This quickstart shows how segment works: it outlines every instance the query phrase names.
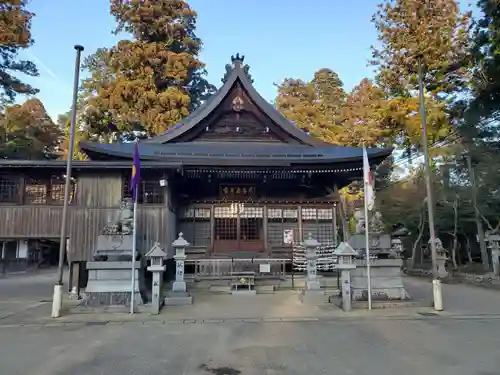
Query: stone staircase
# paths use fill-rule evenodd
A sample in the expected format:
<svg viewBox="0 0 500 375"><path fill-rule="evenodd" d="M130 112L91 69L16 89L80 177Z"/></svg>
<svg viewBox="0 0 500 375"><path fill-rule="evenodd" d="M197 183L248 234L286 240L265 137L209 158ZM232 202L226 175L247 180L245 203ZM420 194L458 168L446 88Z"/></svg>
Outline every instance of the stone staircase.
<svg viewBox="0 0 500 375"><path fill-rule="evenodd" d="M305 286L305 276L301 275L295 275L292 279L292 275L288 275L283 279L274 279L270 278L266 279L255 279L255 289L258 294L272 294L278 291L287 290L302 290ZM231 292L231 278L223 279L190 280L186 280L188 289L192 291L199 291L215 293L230 294ZM338 286L336 277L323 277L319 279L326 295L338 294Z"/></svg>

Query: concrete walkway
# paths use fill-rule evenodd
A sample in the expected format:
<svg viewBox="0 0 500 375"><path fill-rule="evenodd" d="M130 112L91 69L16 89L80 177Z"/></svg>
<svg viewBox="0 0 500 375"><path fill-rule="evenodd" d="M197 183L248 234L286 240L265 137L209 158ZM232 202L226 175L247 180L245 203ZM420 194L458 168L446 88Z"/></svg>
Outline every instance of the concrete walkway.
<svg viewBox="0 0 500 375"><path fill-rule="evenodd" d="M326 304L322 306L313 306L302 304L299 300L297 291L286 291L254 296L236 296L199 292L193 294L194 304L190 306L172 306L164 307L160 315L152 315L145 309L133 315L123 312L104 312L100 310L93 312L78 307L78 301L65 301L66 312L63 317L54 320L50 316L51 304L50 299L54 275L44 274L18 279L0 280L0 324L5 326L31 324L47 325L76 323L83 324L98 322L154 322L161 323L184 322L211 322L235 320L258 321L290 321L344 319L366 319L405 318L418 319L434 311L429 307L420 306L372 310L358 309L346 314L334 304ZM457 284L459 285L443 285L445 309L439 316L461 318L487 316L500 319L500 292L476 287ZM431 283L425 279L407 277L404 282L411 296L421 302L427 302L427 306L431 306L432 296ZM8 289L6 297L2 292ZM10 291L17 290L17 294Z"/></svg>

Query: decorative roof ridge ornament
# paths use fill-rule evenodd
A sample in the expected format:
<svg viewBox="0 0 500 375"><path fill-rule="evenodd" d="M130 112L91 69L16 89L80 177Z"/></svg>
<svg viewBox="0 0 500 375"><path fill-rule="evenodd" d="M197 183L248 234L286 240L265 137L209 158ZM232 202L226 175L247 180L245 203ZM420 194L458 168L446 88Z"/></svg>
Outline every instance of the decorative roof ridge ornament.
<svg viewBox="0 0 500 375"><path fill-rule="evenodd" d="M232 55L231 58L231 63L233 64L226 64L225 69L226 71L223 78L222 77L221 82L225 84L228 81L229 77L233 71L237 69L241 69L248 80L253 84L253 80L249 72L250 68L248 64L243 65L244 60L245 56L238 53L236 55Z"/></svg>

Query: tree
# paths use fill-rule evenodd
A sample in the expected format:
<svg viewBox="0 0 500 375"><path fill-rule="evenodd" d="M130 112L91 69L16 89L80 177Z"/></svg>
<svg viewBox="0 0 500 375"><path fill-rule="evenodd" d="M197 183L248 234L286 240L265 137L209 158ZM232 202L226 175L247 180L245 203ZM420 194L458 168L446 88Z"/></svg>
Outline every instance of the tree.
<svg viewBox="0 0 500 375"><path fill-rule="evenodd" d="M469 109L473 111L474 117L472 121L476 122L479 117L489 118L497 113L499 109L500 97L500 2L488 0L478 0L477 7L482 11L482 16L475 24L473 39L472 54L474 65L474 76L472 81L473 99Z"/></svg>
<svg viewBox="0 0 500 375"><path fill-rule="evenodd" d="M382 47L372 47L373 57L372 64L378 67L377 82L394 96L408 96L417 86L417 74L418 60L421 59L425 72L423 79L425 87L433 96L446 97L457 93L458 89L466 87L470 77L469 62L469 44L470 12L464 13L460 12L458 1L454 0L386 0L372 18L374 24L379 33L379 41Z"/></svg>
<svg viewBox="0 0 500 375"><path fill-rule="evenodd" d="M68 156L68 151L70 134L71 122L71 111L63 114L59 115L58 119L57 124L59 128L63 132L64 136L59 146L60 156L62 159L67 160ZM83 130L81 124L77 123L76 126L74 143L75 141L73 156L73 160L86 160L88 159L87 155L80 151L78 146L80 141L89 140L90 138L88 131Z"/></svg>
<svg viewBox="0 0 500 375"><path fill-rule="evenodd" d="M2 142L0 146L0 157L10 159L41 159L54 158L61 134L60 130L48 115L42 103L37 99L31 99L20 105L16 105L6 108L5 112L0 119L0 128L2 132Z"/></svg>
<svg viewBox="0 0 500 375"><path fill-rule="evenodd" d="M328 125L342 125L343 121L342 114L347 95L343 87L343 84L337 73L324 67L316 72L311 83L314 87L316 95L316 103L319 111L323 114Z"/></svg>
<svg viewBox="0 0 500 375"><path fill-rule="evenodd" d="M277 85L278 89L278 93L274 103L276 107L286 118L294 123L298 127L304 131L318 138L326 140L328 136L324 130L327 126L328 122L325 114L321 112L321 108L317 100L317 93L313 84L297 79L287 78L281 84Z"/></svg>
<svg viewBox="0 0 500 375"><path fill-rule="evenodd" d="M196 14L185 1L181 0L111 0L111 14L115 17L117 25L114 33L127 32L133 36L133 40L122 40L110 49L102 49L86 61L86 65L90 70L92 78L84 83L86 94L85 101L85 117L96 122L98 132L104 134L115 129L122 134L134 135L138 132L143 132L150 136L163 132L186 116L214 91L214 87L206 82L204 66L198 57L201 49L201 40L195 35Z"/></svg>
<svg viewBox="0 0 500 375"><path fill-rule="evenodd" d="M34 63L30 61L22 60L18 60L17 57L19 50L28 48L33 44L33 40L31 36L31 21L34 14L28 11L26 8L28 0L5 0L0 3L0 109L9 104L13 103L17 94L31 95L36 94L38 90L25 83L17 76L19 73L30 76L37 76L38 72Z"/></svg>
<svg viewBox="0 0 500 375"><path fill-rule="evenodd" d="M337 130L337 141L339 144L352 146L367 147L387 145L392 145L390 139L392 135L391 127L391 122L388 116L388 103L385 93L368 79L363 79L352 91L348 96L346 102L343 107L343 126Z"/></svg>

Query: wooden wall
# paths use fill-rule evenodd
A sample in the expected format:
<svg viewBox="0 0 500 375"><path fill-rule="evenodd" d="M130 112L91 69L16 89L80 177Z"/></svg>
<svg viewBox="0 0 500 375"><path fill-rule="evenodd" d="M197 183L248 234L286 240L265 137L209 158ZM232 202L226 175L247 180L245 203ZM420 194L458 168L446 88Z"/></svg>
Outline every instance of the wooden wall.
<svg viewBox="0 0 500 375"><path fill-rule="evenodd" d="M77 176L77 185L74 202L69 208L68 216L69 222L68 232L69 242L68 257L70 261L91 260L97 238L105 224L118 218L122 192L123 179L121 174L105 172L107 174L82 174ZM0 238L39 238L59 240L62 215L62 206L27 205L0 205ZM138 242L138 247L141 252L147 252L155 242L160 242L166 251L170 251L170 245L175 240L176 218L174 207L167 188L165 188L166 199L165 204L149 205L139 205L138 212L139 235Z"/></svg>

